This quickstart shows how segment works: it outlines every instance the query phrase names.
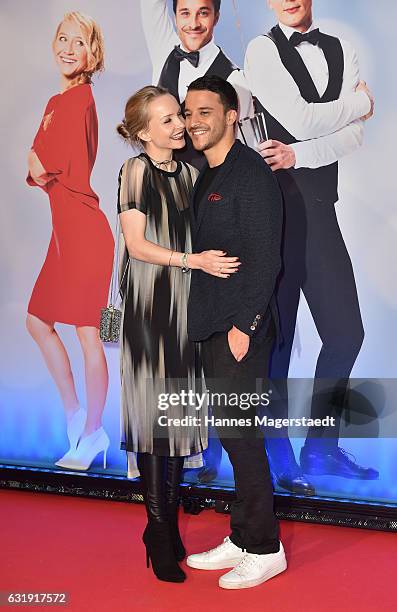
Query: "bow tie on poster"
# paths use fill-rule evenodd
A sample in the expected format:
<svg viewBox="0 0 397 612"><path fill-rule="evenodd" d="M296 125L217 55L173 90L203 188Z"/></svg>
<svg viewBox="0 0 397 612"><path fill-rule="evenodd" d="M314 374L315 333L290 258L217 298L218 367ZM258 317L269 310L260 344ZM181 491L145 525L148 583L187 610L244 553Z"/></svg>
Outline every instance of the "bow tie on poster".
<svg viewBox="0 0 397 612"><path fill-rule="evenodd" d="M199 61L200 56L199 51L186 52L182 50L179 46L175 46L174 51L174 56L177 60L182 61L186 59L196 68L198 67Z"/></svg>
<svg viewBox="0 0 397 612"><path fill-rule="evenodd" d="M288 41L295 47L299 45L304 42L307 42L313 45L319 44L320 38L320 31L317 27L317 29L311 31L307 33L303 34L299 32L294 32Z"/></svg>

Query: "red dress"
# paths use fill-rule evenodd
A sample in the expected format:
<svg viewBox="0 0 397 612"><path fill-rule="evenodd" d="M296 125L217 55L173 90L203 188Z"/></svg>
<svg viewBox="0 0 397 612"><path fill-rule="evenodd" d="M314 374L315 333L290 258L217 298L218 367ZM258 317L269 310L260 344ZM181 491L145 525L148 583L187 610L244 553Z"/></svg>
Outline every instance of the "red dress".
<svg viewBox="0 0 397 612"><path fill-rule="evenodd" d="M97 152L98 129L95 104L89 84L81 84L52 97L47 104L42 122L34 140L33 148L47 173L55 173L55 177L43 187L49 197L52 216L52 233L47 255L34 287L27 311L47 322L58 322L81 326L93 326L99 328L101 306L106 306L113 262L114 240L107 218L99 208L99 199L90 186L90 176ZM30 186L37 186L29 175L27 181Z"/></svg>

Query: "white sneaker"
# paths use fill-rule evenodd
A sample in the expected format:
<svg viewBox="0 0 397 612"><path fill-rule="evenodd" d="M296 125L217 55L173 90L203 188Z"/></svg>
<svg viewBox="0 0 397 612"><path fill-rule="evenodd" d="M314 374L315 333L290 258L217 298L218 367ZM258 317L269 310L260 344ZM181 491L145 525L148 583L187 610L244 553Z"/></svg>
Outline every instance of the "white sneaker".
<svg viewBox="0 0 397 612"><path fill-rule="evenodd" d="M238 547L231 541L229 537L226 537L223 542L215 548L203 553L193 554L188 556L186 561L188 566L198 569L211 570L231 568L240 563L240 562L246 554L242 549Z"/></svg>
<svg viewBox="0 0 397 612"><path fill-rule="evenodd" d="M283 547L280 541L280 549L278 553L260 554L245 553L244 557L238 565L219 579L219 587L226 589L235 589L250 588L258 585L264 582L282 572L287 568L287 564Z"/></svg>

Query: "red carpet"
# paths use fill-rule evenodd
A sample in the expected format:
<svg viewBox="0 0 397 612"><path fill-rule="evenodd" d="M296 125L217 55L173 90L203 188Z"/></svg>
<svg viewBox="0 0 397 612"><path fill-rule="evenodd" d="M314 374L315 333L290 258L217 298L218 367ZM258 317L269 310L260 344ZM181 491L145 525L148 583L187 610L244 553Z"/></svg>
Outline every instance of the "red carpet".
<svg viewBox="0 0 397 612"><path fill-rule="evenodd" d="M198 612L211 611L322 612L365 612L380 609L384 612L397 610L396 580L397 560L397 542L395 534L338 527L286 522L281 524L282 537L289 564L288 570L261 586L246 590L226 591L217 587L217 579L224 571L204 572L187 568L188 579L182 585L159 582L145 566L144 549L140 539L145 520L144 507L140 505L89 499L82 499L44 494L1 490L0 494L1 544L0 555L0 591L69 592L71 603L65 609L78 612L181 611ZM195 517L181 513L182 531L189 552L201 551L219 543L228 532L228 517L208 510ZM41 607L47 611L55 607ZM20 605L18 609L30 609Z"/></svg>

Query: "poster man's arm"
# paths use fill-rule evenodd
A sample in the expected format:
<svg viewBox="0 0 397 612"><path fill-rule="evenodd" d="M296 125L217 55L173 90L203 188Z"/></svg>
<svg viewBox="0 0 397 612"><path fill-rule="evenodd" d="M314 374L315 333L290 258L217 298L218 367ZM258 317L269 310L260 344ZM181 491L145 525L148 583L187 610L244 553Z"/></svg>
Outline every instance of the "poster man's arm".
<svg viewBox="0 0 397 612"><path fill-rule="evenodd" d="M363 144L363 121L357 120L333 134L308 141L305 141L291 145L295 155L295 168L310 168L314 169L331 164L339 160L343 157L357 150Z"/></svg>
<svg viewBox="0 0 397 612"><path fill-rule="evenodd" d="M303 99L295 82L282 63L274 43L267 36L260 36L249 43L246 54L245 63L245 72L249 86L252 92L273 117L278 121L298 140L307 140L327 135L337 131L368 113L371 107L370 99L364 91L346 93L337 101L326 103L308 103Z"/></svg>
<svg viewBox="0 0 397 612"><path fill-rule="evenodd" d="M355 151L363 144L364 121L359 119L332 134L319 138L293 144L291 146L295 154L295 168L307 167L308 168L316 168L330 164ZM341 93L342 97L355 91L360 79L358 57L353 47L345 41L341 41L342 43L345 61L344 78Z"/></svg>
<svg viewBox="0 0 397 612"><path fill-rule="evenodd" d="M168 56L172 50L180 41L175 31L171 17L169 13L166 0L140 0L142 24L145 37L153 68L153 82L157 82L159 78L161 70Z"/></svg>
<svg viewBox="0 0 397 612"><path fill-rule="evenodd" d="M239 100L239 118L242 119L252 116L254 113L254 109L253 104L252 95L243 71L241 70L234 70L231 74L227 80L233 85L237 92Z"/></svg>

